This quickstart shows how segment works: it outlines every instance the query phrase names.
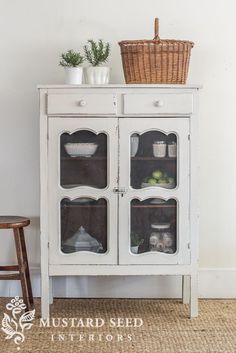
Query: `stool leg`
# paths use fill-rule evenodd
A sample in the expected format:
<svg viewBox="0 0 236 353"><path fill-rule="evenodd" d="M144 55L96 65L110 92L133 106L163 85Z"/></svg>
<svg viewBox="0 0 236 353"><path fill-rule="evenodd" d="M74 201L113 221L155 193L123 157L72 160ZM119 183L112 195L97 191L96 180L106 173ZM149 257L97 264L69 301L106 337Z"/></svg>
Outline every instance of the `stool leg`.
<svg viewBox="0 0 236 353"><path fill-rule="evenodd" d="M32 291L30 282L29 271L28 265L27 256L24 239L24 234L23 229L16 228L12 231L14 231L14 235L16 248L16 252L18 261L20 276L22 290L22 294L24 302L26 306L27 311L31 309L32 307L33 302ZM23 243L22 241L23 238Z"/></svg>
<svg viewBox="0 0 236 353"><path fill-rule="evenodd" d="M27 284L29 300L32 309L34 306L34 302L33 298L31 282L30 277L30 275L28 261L27 251L26 246L24 234L24 229L22 228L20 228L20 234L22 249L24 260L26 265L25 270Z"/></svg>

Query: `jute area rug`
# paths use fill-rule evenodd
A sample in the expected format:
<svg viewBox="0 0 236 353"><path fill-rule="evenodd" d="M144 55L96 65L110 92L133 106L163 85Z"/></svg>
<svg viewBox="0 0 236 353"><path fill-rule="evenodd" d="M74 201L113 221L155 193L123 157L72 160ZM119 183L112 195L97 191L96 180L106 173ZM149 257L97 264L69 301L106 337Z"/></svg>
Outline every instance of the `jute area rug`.
<svg viewBox="0 0 236 353"><path fill-rule="evenodd" d="M50 327L40 327L40 300L36 298L36 317L31 328L24 331L25 339L23 343L17 345L12 338L7 340L5 334L1 329L0 338L0 353L44 353L48 352L67 353L154 353L236 353L236 300L200 300L200 314L198 318L192 320L188 319L189 312L188 305L184 305L178 300L150 300L116 299L55 299L51 311L51 317L55 318L54 325L51 318ZM5 307L10 299L2 297L0 304L0 325L5 311L9 313ZM80 327L62 327L62 317L69 324L73 323L69 319L74 318L73 324ZM102 327L82 327L87 324L96 325L96 318L98 318L97 322ZM124 324L129 326L122 328Z"/></svg>

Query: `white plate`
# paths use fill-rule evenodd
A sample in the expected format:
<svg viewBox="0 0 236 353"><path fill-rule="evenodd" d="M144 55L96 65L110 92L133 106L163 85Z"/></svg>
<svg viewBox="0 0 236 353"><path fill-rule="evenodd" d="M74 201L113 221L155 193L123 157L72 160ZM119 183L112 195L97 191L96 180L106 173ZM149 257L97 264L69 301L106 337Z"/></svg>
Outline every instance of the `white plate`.
<svg viewBox="0 0 236 353"><path fill-rule="evenodd" d="M90 187L97 188L97 186L95 185L91 185L87 186L89 185L79 184L64 184L60 186L64 187L63 188L67 189L79 187Z"/></svg>
<svg viewBox="0 0 236 353"><path fill-rule="evenodd" d="M79 157L84 157L88 158L92 156L94 154L83 154L77 153L79 154L73 153L75 154L69 154L71 158L72 156L72 158Z"/></svg>
<svg viewBox="0 0 236 353"><path fill-rule="evenodd" d="M162 224L157 223L153 223L152 225L151 223L151 228L155 229L164 230L169 229L170 227L170 223L160 223Z"/></svg>
<svg viewBox="0 0 236 353"><path fill-rule="evenodd" d="M77 203L82 204L87 203L93 201L94 201L94 199L83 197L85 198L79 198L72 201L70 202L77 204Z"/></svg>
<svg viewBox="0 0 236 353"><path fill-rule="evenodd" d="M164 200L159 198L155 198L151 200L150 203L151 204L164 204L167 202Z"/></svg>
<svg viewBox="0 0 236 353"><path fill-rule="evenodd" d="M152 187L159 187L169 189L171 189L175 187L175 185L171 183L167 183L159 184L151 185L148 183L143 182L141 185L141 188Z"/></svg>

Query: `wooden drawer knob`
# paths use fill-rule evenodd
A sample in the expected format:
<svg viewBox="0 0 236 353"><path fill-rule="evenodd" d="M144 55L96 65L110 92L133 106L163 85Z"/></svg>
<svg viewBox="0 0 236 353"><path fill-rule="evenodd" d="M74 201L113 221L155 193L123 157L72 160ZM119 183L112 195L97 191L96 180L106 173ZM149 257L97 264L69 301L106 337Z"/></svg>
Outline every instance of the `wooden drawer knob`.
<svg viewBox="0 0 236 353"><path fill-rule="evenodd" d="M86 101L84 100L80 100L79 102L79 106L82 107L86 106Z"/></svg>
<svg viewBox="0 0 236 353"><path fill-rule="evenodd" d="M157 100L155 101L154 102L154 106L159 107L163 107L164 103L162 100Z"/></svg>

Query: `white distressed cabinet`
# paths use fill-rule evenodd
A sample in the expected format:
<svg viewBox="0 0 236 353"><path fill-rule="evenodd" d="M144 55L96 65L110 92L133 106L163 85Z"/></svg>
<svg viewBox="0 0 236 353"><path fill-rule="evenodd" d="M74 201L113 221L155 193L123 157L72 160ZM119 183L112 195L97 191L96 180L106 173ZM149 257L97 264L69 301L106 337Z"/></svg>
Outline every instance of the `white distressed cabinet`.
<svg viewBox="0 0 236 353"><path fill-rule="evenodd" d="M197 151L198 138L197 131L198 91L200 87L195 85L135 85L79 86L51 85L40 86L41 202L41 268L42 290L42 318L49 317L49 305L52 301L52 280L53 276L152 275L181 275L183 284L183 303L190 303L190 317L196 317L198 313L197 293L198 226L197 181L198 168Z"/></svg>

